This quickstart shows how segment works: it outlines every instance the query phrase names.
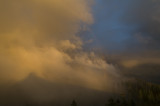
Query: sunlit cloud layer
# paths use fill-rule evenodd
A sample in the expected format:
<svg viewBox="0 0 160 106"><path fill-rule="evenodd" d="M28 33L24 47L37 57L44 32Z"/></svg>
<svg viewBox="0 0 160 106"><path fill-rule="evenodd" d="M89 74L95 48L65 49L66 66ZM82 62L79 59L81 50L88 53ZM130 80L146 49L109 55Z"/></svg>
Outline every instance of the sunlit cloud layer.
<svg viewBox="0 0 160 106"><path fill-rule="evenodd" d="M53 82L66 83L89 88L101 90L107 90L112 88L112 82L115 82L119 75L116 73L116 69L111 65L107 64L105 61L98 57L92 52L88 53L83 51L82 44L83 46L83 41L76 35L78 32L86 30L87 25L93 24L93 18L91 13L91 9L92 1L88 0L37 0L1 0L0 3L1 10L0 11L1 15L0 20L0 59L0 72L1 82L12 82L24 80L27 76L33 73L40 77Z"/></svg>

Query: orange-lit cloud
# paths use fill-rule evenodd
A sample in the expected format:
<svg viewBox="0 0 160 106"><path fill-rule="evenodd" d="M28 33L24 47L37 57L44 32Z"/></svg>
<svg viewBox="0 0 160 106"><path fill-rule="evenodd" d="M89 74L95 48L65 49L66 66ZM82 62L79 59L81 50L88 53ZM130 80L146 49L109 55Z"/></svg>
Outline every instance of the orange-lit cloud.
<svg viewBox="0 0 160 106"><path fill-rule="evenodd" d="M0 11L1 16L0 19L0 68L0 72L1 82L12 81L20 81L26 78L30 73L34 73L40 77L54 82L65 83L101 90L106 90L110 88L112 83L116 81L117 75L113 66L106 63L105 61L98 57L93 53L87 53L82 50L83 41L75 34L78 32L84 30L86 26L93 23L93 19L90 8L90 0L22 0L1 0L0 3L1 10Z"/></svg>

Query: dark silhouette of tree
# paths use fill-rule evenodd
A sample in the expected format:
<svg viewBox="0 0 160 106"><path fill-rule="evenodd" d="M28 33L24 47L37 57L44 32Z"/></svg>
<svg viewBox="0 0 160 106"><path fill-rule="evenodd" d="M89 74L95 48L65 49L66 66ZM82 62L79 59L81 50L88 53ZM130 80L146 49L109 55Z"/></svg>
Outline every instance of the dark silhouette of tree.
<svg viewBox="0 0 160 106"><path fill-rule="evenodd" d="M132 100L131 101L130 105L132 106L136 106L135 102Z"/></svg>
<svg viewBox="0 0 160 106"><path fill-rule="evenodd" d="M123 106L128 106L128 104L126 100L124 99L123 98L122 105Z"/></svg>
<svg viewBox="0 0 160 106"><path fill-rule="evenodd" d="M120 106L121 104L120 100L118 98L116 101L116 106Z"/></svg>
<svg viewBox="0 0 160 106"><path fill-rule="evenodd" d="M108 104L105 106L116 106L116 102L115 104L114 99L110 98L108 101Z"/></svg>
<svg viewBox="0 0 160 106"><path fill-rule="evenodd" d="M77 104L75 100L73 100L71 106L77 106Z"/></svg>

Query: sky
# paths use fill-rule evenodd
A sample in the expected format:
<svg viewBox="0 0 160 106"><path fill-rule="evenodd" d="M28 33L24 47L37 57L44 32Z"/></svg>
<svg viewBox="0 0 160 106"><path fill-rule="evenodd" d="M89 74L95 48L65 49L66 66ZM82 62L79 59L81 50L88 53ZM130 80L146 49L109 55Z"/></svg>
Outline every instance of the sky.
<svg viewBox="0 0 160 106"><path fill-rule="evenodd" d="M99 45L99 47L104 47L106 50L111 51L118 51L116 50L122 51L127 49L131 47L136 50L143 49L155 49L159 49L158 44L158 35L159 29L158 31L159 19L159 1L155 0L148 0L144 2L144 0L127 0L129 1L124 0L120 1L102 0L97 0L95 4L96 4L93 8L93 13L95 21L95 22L91 27L91 31L93 35L96 39L94 39L96 43L96 45Z"/></svg>
<svg viewBox="0 0 160 106"><path fill-rule="evenodd" d="M96 0L92 10L95 21L90 28L90 30L85 34L89 37L86 39L92 39L93 42L87 45L88 48L98 51L101 54L105 55L107 61L117 65L119 68L123 67L122 71L125 71L126 75L132 76L155 82L160 82L159 76L160 62L159 54L160 48L160 42L159 44L160 36L160 29L159 31L160 25L160 1L156 0L123 0L119 1L115 0Z"/></svg>
<svg viewBox="0 0 160 106"><path fill-rule="evenodd" d="M0 100L3 105L7 103L17 104L19 99L22 101L19 103L37 103L41 104L46 103L52 103L54 99L57 104L61 100L65 103L76 98L83 104L97 103L101 103L105 102L104 98L111 93L119 92L124 88L116 86L122 81L131 78L137 78L142 79L156 83L160 83L159 75L160 73L160 45L159 41L160 27L160 0L76 0L7 0L0 0L0 15L1 13L0 22L0 91L3 96L0 96ZM18 98L13 98L16 93ZM87 103L85 100L87 98L90 98ZM84 96L85 93L88 96Z"/></svg>

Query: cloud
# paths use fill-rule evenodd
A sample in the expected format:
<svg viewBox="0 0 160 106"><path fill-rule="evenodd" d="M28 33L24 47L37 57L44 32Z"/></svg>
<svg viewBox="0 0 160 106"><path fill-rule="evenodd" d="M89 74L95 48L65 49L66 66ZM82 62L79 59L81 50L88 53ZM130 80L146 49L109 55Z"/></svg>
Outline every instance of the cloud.
<svg viewBox="0 0 160 106"><path fill-rule="evenodd" d="M131 33L129 34L133 37L129 40L131 42L129 47L132 47L138 50L155 50L159 50L159 39L160 41L159 35L160 33L159 28L160 24L159 20L160 16L159 14L160 6L160 2L157 0L151 0L143 1L145 0L140 0L138 1L134 1L130 6L123 16L121 17L120 21L122 21L125 25L134 26L135 26Z"/></svg>
<svg viewBox="0 0 160 106"><path fill-rule="evenodd" d="M148 77L148 80L153 80L155 75L157 78L157 76L159 72L160 71L152 67L157 67L160 63L160 42L160 29L159 31L160 25L160 1L158 0L133 0L121 1L101 0L96 0L97 5L94 8L95 23L93 24L92 28L92 32L89 32L88 36L94 36L94 43L88 46L93 48L96 50L101 54L105 54L107 62L111 63L118 67L121 71L122 74L125 69L125 75L128 76L128 74L132 74L132 76L137 77L137 73L139 76L138 78ZM151 73L147 75L145 73ZM159 81L158 77L156 81Z"/></svg>
<svg viewBox="0 0 160 106"><path fill-rule="evenodd" d="M82 47L83 43L80 38L76 35L78 32L83 31L84 27L93 23L93 18L91 12L91 2L93 1L87 0L44 0L14 0L16 1L8 0L1 0L0 3L1 10L0 11L1 16L0 19L0 59L0 74L1 82L18 82L24 80L31 73L35 73L39 77L54 82L69 84L85 87L92 89L107 91L111 90L112 86L112 83L116 82L119 76L116 72L116 70L113 65L108 64L103 60L97 56L93 53L84 52Z"/></svg>

